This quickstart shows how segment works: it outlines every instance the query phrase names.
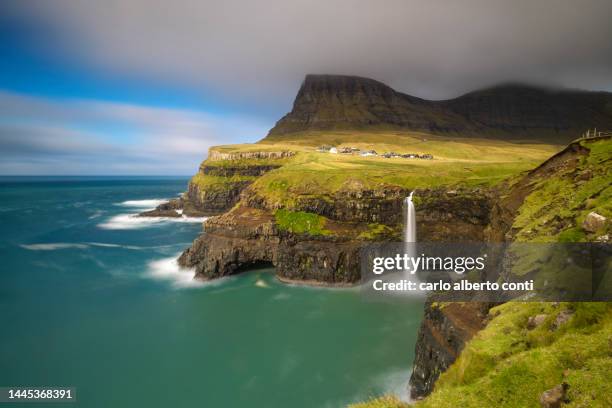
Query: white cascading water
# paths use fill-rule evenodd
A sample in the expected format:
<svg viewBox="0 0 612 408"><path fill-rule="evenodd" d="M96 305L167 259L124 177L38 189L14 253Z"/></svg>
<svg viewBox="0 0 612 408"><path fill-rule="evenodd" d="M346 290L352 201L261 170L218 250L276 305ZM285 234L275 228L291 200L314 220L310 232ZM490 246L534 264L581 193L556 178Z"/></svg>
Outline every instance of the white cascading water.
<svg viewBox="0 0 612 408"><path fill-rule="evenodd" d="M415 208L412 199L414 191L410 193L410 194L404 201L405 220L404 225L404 243L412 243L416 242L417 237L416 232L416 223Z"/></svg>
<svg viewBox="0 0 612 408"><path fill-rule="evenodd" d="M404 244L404 253L410 257L414 257L416 250L416 222L415 207L412 198L414 192L411 192L409 196L404 199L404 234L403 238ZM418 271L408 269L403 272L410 275L411 275L414 280L414 274Z"/></svg>

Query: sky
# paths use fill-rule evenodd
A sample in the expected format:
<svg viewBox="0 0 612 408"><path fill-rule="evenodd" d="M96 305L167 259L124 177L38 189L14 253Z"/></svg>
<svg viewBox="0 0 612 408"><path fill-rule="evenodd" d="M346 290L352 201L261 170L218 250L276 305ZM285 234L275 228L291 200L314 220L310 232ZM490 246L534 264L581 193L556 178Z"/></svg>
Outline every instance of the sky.
<svg viewBox="0 0 612 408"><path fill-rule="evenodd" d="M549 86L612 91L612 3L608 0L515 0L509 1L487 0L260 0L256 1L158 0L7 0L0 2L0 175L193 175L211 145L259 141L288 110L304 76L309 73L349 74L374 78L408 94L430 99L452 98L466 92L504 82L519 81Z"/></svg>

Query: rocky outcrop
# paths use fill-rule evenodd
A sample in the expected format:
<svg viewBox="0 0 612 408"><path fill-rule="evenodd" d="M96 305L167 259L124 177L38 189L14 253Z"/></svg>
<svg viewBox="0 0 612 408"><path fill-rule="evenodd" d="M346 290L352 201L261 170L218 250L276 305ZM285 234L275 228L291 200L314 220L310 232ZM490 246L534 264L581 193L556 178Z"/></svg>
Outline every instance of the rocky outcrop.
<svg viewBox="0 0 612 408"><path fill-rule="evenodd" d="M542 408L559 408L566 403L570 402L567 397L567 392L569 388L569 384L565 382L556 386L544 392L540 397L539 401Z"/></svg>
<svg viewBox="0 0 612 408"><path fill-rule="evenodd" d="M277 229L272 214L264 210L243 207L239 207L226 214L208 219L205 224L206 233L195 240L192 246L183 253L179 259L179 264L185 267L195 267L197 279L208 280L234 274L248 267L264 263L275 266L277 276L282 280L338 285L356 283L359 279L359 242L346 238L330 236L310 236L306 234L298 235Z"/></svg>
<svg viewBox="0 0 612 408"><path fill-rule="evenodd" d="M281 165L268 164L264 165L244 165L240 166L236 165L216 166L206 165L205 162L200 167L200 172L205 175L222 177L243 176L247 176L258 177L270 171L281 167Z"/></svg>
<svg viewBox="0 0 612 408"><path fill-rule="evenodd" d="M235 205L238 201L241 193L253 181L247 180L241 180L237 181L224 183L221 188L202 188L198 183L191 181L188 186L188 190L183 196L187 206L200 213L207 215L213 215L222 213Z"/></svg>
<svg viewBox="0 0 612 408"><path fill-rule="evenodd" d="M294 156L295 152L287 150L271 151L261 150L234 152L226 152L215 149L210 149L208 157L208 161L214 161L227 160L231 161L246 160L260 160L262 159L271 160L288 158Z"/></svg>
<svg viewBox="0 0 612 408"><path fill-rule="evenodd" d="M417 209L416 213L420 240L436 242L455 242L484 241L485 232L490 222L490 212L496 197L496 193L478 188L472 189L468 188L448 189L439 188L431 190L418 190L416 201Z"/></svg>
<svg viewBox="0 0 612 408"><path fill-rule="evenodd" d="M483 189L475 188L437 188L415 190L417 206L417 221L419 225L419 235L425 241L464 240L481 240L485 229L488 225L494 194ZM403 224L403 201L410 191L399 187L391 186L376 190L363 188L359 189L352 185L350 189L342 189L332 195L295 195L292 210L315 213L336 221L364 223L379 223L387 225ZM250 207L274 211L277 207L255 192L247 190L243 193L243 201Z"/></svg>
<svg viewBox="0 0 612 408"><path fill-rule="evenodd" d="M177 198L161 204L152 210L141 213L140 216L151 217L174 217L176 218L181 217L181 213L183 209L184 204L182 198Z"/></svg>
<svg viewBox="0 0 612 408"><path fill-rule="evenodd" d="M371 223L386 225L397 234L395 240L400 240L399 233L402 228L403 201L408 192L395 188L390 188L377 191L341 191L331 199L327 197L297 196L292 211L303 211L325 217L328 221L329 234L294 234L279 229L275 222L274 213L276 209L248 187L241 195L239 203L230 211L219 216L209 218L204 225L205 231L181 257L179 262L186 267L195 267L197 278L208 280L236 273L255 264L266 263L274 266L279 279L312 283L341 284L353 283L359 281L359 250L370 241L359 234ZM417 220L423 227L419 232L422 241L471 241L481 239L489 220L490 198L484 191L477 189L462 189L454 190L435 189L418 191L420 203L417 212Z"/></svg>
<svg viewBox="0 0 612 408"><path fill-rule="evenodd" d="M295 194L292 210L314 213L337 221L350 222L395 224L401 222L402 212L402 203L407 194L406 190L391 186L380 190L361 189L341 190L332 195L324 194ZM277 209L277 203L269 201L264 197L253 191L246 190L243 197L245 203L250 207L273 211Z"/></svg>
<svg viewBox="0 0 612 408"><path fill-rule="evenodd" d="M586 217L582 225L582 227L585 231L593 233L599 231L597 230L603 229L606 225L607 221L606 217L603 216L595 212L590 212Z"/></svg>
<svg viewBox="0 0 612 408"><path fill-rule="evenodd" d="M239 201L241 193L258 177L281 166L284 159L294 156L295 152L283 150L275 151L223 152L212 148L209 152L209 157L200 165L198 173L190 180L187 190L180 199L161 204L154 210L141 213L140 216L161 217L168 217L181 216L175 210L181 209L186 216L207 216L220 214L230 209Z"/></svg>
<svg viewBox="0 0 612 408"><path fill-rule="evenodd" d="M480 330L485 326L489 309L492 304L484 303L450 303L441 305L431 302L425 305L424 317L420 327L415 352L414 368L410 380L410 393L412 399L419 399L429 394L433 389L435 382L441 373L445 371L456 359L466 343Z"/></svg>
<svg viewBox="0 0 612 408"><path fill-rule="evenodd" d="M341 129L369 129L394 128L443 134L524 139L528 138L559 143L568 142L589 128L612 129L612 93L566 90L555 90L523 85L504 85L469 93L454 99L443 101L429 101L400 93L380 82L366 78L336 75L307 75L301 86L291 111L277 122L264 141L272 141L292 133Z"/></svg>
<svg viewBox="0 0 612 408"><path fill-rule="evenodd" d="M202 189L197 183L191 182L188 185L188 190L178 199L174 199L161 204L152 210L140 213L139 216L148 217L180 217L183 215L193 217L209 216L221 214L229 209L238 202L241 193L251 182L250 180L224 183L223 188Z"/></svg>

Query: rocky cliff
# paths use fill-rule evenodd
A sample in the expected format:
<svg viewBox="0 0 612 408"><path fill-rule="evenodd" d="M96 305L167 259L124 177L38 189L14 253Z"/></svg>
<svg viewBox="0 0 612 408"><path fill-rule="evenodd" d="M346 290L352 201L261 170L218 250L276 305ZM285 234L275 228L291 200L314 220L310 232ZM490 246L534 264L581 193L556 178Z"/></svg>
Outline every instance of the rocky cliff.
<svg viewBox="0 0 612 408"><path fill-rule="evenodd" d="M199 237L189 249L184 252L179 261L184 267L195 267L197 278L207 280L236 273L252 265L266 263L275 266L279 279L334 284L349 284L359 281L359 249L373 240L399 240L402 227L402 202L409 192L390 187L382 191L367 190L351 194L340 192L338 196L328 197L297 196L292 210L277 209L248 187L241 193L241 199L232 210L222 215L206 220L204 226L206 233ZM490 196L481 189L463 189L454 190L435 189L417 191L421 204L417 213L417 221L426 226L418 232L424 241L469 241L482 239L485 229L489 222ZM294 228L301 223L307 225L304 229Z"/></svg>
<svg viewBox="0 0 612 408"><path fill-rule="evenodd" d="M285 159L292 157L295 153L288 150L269 151L264 149L244 152L231 152L221 151L215 148L210 148L208 155L208 159L201 163L197 173L189 181L187 190L180 198L160 205L156 209L142 213L141 216L151 216L174 217L180 215L174 210L183 210L183 214L190 216L208 216L220 214L230 209L238 202L241 192L257 178L268 172L281 167Z"/></svg>
<svg viewBox="0 0 612 408"><path fill-rule="evenodd" d="M412 374L410 380L410 393L412 399L419 399L427 395L432 391L437 379L457 358L467 342L480 330L486 325L487 317L491 304L474 302L468 303L456 303L438 304L430 302L426 304L423 320L420 327L415 352L415 357Z"/></svg>
<svg viewBox="0 0 612 408"><path fill-rule="evenodd" d="M483 234L483 240L496 242L511 241L564 242L582 240L607 240L610 228L609 223L591 231L583 226L586 213L591 213L595 210L609 215L608 198L612 192L610 184L609 163L612 158L610 136L573 141L564 149L518 179L508 181L498 189L490 213L490 222ZM423 398L431 393L438 377L452 365L468 342L488 322L488 310L495 305L490 303L442 304L429 301L425 306L425 311L415 351L415 361L410 383L411 397L415 399Z"/></svg>
<svg viewBox="0 0 612 408"><path fill-rule="evenodd" d="M281 140L289 134L302 132L347 129L377 129L394 128L438 134L446 134L485 137L528 139L559 143L566 143L589 128L612 129L612 97L611 93L567 90L555 90L524 85L504 85L469 93L454 99L442 101L429 101L398 92L378 81L360 77L333 75L307 75L295 99L292 110L275 124L264 141Z"/></svg>

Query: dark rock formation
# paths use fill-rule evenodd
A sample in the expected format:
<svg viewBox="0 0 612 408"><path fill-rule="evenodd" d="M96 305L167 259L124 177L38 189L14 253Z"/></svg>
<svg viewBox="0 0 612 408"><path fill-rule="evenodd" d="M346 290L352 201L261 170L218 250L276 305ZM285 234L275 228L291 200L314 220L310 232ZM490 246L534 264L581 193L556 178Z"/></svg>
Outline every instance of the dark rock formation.
<svg viewBox="0 0 612 408"><path fill-rule="evenodd" d="M262 175L267 172L281 167L280 165L260 165L238 166L213 166L202 164L200 167L200 172L205 175L225 177L240 176L253 176L257 177Z"/></svg>
<svg viewBox="0 0 612 408"><path fill-rule="evenodd" d="M196 217L216 215L220 214L229 209L238 202L241 193L252 181L237 181L239 182L228 183L221 189L202 190L197 183L190 182L188 186L187 192L183 193L182 197L159 205L153 210L142 212L138 216L151 217L181 217L181 214L176 210L183 210L182 214L192 217Z"/></svg>
<svg viewBox="0 0 612 408"><path fill-rule="evenodd" d="M153 217L181 217L181 214L177 210L183 210L183 202L182 198L177 198L179 199L174 199L167 202L163 203L158 206L153 210L143 212L138 216Z"/></svg>
<svg viewBox="0 0 612 408"><path fill-rule="evenodd" d="M341 190L332 195L324 195L296 194L293 210L298 211L303 211L318 214L333 220L348 222L361 222L366 223L375 222L387 224L395 224L401 222L403 200L408 193L403 189L397 187L389 186L388 188L377 190L361 189ZM267 201L265 197L259 196L254 192L246 190L243 197L245 203L250 207L271 210L275 210L275 204Z"/></svg>
<svg viewBox="0 0 612 408"><path fill-rule="evenodd" d="M441 373L445 371L456 359L466 343L485 325L488 311L491 305L487 303L474 303L450 303L441 307L433 303L426 303L424 317L419 332L415 354L413 373L410 379L410 388L411 398L418 399L428 395L433 389L435 382Z"/></svg>
<svg viewBox="0 0 612 408"><path fill-rule="evenodd" d="M188 208L192 211L206 215L213 215L222 213L228 210L238 202L241 193L252 181L245 180L227 183L222 188L208 189L203 189L196 183L190 182L188 186L188 190L185 194L184 199L186 208Z"/></svg>
<svg viewBox="0 0 612 408"><path fill-rule="evenodd" d="M299 237L287 232L277 230L270 213L262 210L243 207L239 207L226 214L208 219L205 223L206 233L195 240L192 246L183 253L179 259L179 265L196 268L196 278L207 280L234 274L247 267L258 264L267 263L275 266L278 278L289 281L314 282L329 284L349 284L359 281L359 243L355 241L336 237L303 235Z"/></svg>
<svg viewBox="0 0 612 408"><path fill-rule="evenodd" d="M242 163L243 160L263 160L272 161L292 157L295 153L291 151L260 151L233 153L220 152L212 148L209 153L209 158L201 164L197 175L189 182L187 190L180 199L161 204L154 210L141 213L140 216L161 217L174 217L181 216L173 210L182 209L184 214L188 216L207 216L220 214L232 208L240 199L240 195L253 181L254 177L258 177L272 170L279 168L281 164L268 162L260 164L251 162L247 164ZM198 181L198 176L211 176L219 179L219 185L211 184L202 187ZM225 161L221 166L218 161Z"/></svg>
<svg viewBox="0 0 612 408"><path fill-rule="evenodd" d="M496 196L493 192L480 189L472 189L464 188L451 190L446 189L418 190L416 199L417 207L416 213L420 240L436 242L444 241L451 242L484 241L485 231L490 222L490 212Z"/></svg>
<svg viewBox="0 0 612 408"><path fill-rule="evenodd" d="M589 128L612 129L612 93L565 90L554 90L523 85L505 85L474 92L447 101L429 101L403 94L375 80L360 77L333 75L307 75L294 102L292 111L283 117L269 133L265 140L276 140L287 134L314 130L355 129L385 129L393 128L444 134L451 132L455 135L524 139L528 138L560 143L568 142Z"/></svg>
<svg viewBox="0 0 612 408"><path fill-rule="evenodd" d="M452 189L437 188L416 190L417 212L417 221L419 225L419 236L428 241L461 240L481 240L485 229L489 223L489 216L494 195L485 190L468 188ZM403 223L403 201L410 191L392 185L380 190L358 189L353 187L349 190L341 190L332 195L296 195L293 210L315 213L333 220L344 222L375 223L394 225ZM275 211L274 204L266 202L266 198L246 189L241 198L249 207Z"/></svg>
<svg viewBox="0 0 612 408"><path fill-rule="evenodd" d="M400 189L391 188L379 191L362 191L340 192L333 199L297 196L294 211L305 211L323 216L331 220L350 226L338 234L312 236L307 234L296 235L277 229L273 214L275 209L262 198L247 188L242 194L238 205L229 212L208 219L204 226L206 233L197 238L192 247L186 250L179 261L182 266L196 268L196 276L201 279L211 279L233 274L251 265L265 262L275 266L278 278L286 280L320 282L330 284L356 283L360 278L359 269L359 249L370 242L359 238L360 226L374 222L390 226L392 230L401 231L402 226L403 200L408 193ZM417 219L423 227L419 232L421 240L428 241L471 241L481 239L489 220L490 198L483 191L475 189L454 190L450 195L444 189L419 190L418 195L422 203L417 209Z"/></svg>
<svg viewBox="0 0 612 408"><path fill-rule="evenodd" d="M564 382L544 392L540 397L540 406L544 408L560 408L564 403L568 403L567 392L569 388L569 384Z"/></svg>
<svg viewBox="0 0 612 408"><path fill-rule="evenodd" d="M294 156L295 152L287 150L272 151L266 150L245 151L237 152L226 152L214 149L210 149L208 157L208 160L212 161L227 160L259 160L263 159L270 160L274 160L288 158Z"/></svg>

